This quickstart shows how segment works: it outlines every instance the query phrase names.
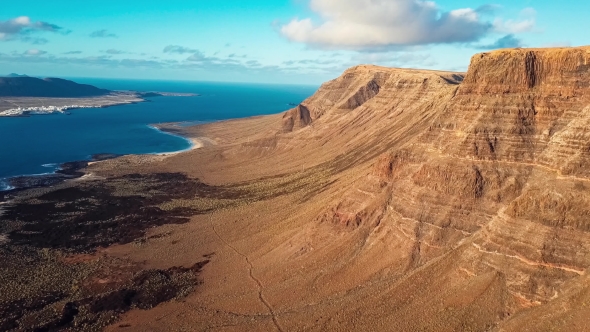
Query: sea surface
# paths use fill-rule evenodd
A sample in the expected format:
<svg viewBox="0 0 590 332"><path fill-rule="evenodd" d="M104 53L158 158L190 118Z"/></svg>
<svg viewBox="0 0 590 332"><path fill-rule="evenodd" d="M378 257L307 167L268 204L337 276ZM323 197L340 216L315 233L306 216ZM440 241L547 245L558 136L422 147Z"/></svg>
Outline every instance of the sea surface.
<svg viewBox="0 0 590 332"><path fill-rule="evenodd" d="M184 138L164 133L149 126L154 124L170 122L184 122L192 124L282 112L293 107L288 103L299 103L313 94L317 86L245 84L132 80L119 80L76 78L70 78L79 83L85 83L112 90L124 90L193 93L201 95L197 97L153 97L142 103L101 108L71 110L68 114L35 115L30 117L0 117L0 190L8 189L6 184L2 179L22 175L46 174L54 172L61 163L70 161L87 160L94 154L140 154L170 152L188 149L191 143Z"/></svg>

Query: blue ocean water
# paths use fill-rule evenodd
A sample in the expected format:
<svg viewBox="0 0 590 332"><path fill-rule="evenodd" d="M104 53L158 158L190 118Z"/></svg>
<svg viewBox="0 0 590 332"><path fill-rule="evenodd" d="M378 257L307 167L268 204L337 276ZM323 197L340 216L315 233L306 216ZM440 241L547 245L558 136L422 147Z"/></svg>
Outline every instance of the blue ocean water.
<svg viewBox="0 0 590 332"><path fill-rule="evenodd" d="M71 110L69 115L62 114L42 115L27 117L0 117L0 179L20 175L52 173L60 163L88 159L91 155L100 153L131 154L169 152L187 149L191 144L183 138L163 133L148 125L169 122L185 122L196 123L276 113L284 111L292 107L288 103L298 103L314 93L318 86L276 85L188 82L92 79L78 78L75 81L113 90L124 90L196 93L200 97L160 97L150 98L148 102L104 108Z"/></svg>

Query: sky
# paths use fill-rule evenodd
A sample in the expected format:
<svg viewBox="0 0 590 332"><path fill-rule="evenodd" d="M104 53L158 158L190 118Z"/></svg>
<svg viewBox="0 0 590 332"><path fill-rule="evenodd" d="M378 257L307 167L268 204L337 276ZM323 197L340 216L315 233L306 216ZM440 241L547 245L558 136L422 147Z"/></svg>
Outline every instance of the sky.
<svg viewBox="0 0 590 332"><path fill-rule="evenodd" d="M117 78L297 84L318 84L338 76L347 68L359 64L372 64L395 67L466 71L471 57L477 53L498 48L519 47L577 46L590 44L590 22L587 18L590 8L589 1L521 0L485 0L481 1L449 0L424 1L420 0L144 0L85 0L23 0L3 2L0 12L0 75L16 73L34 76Z"/></svg>

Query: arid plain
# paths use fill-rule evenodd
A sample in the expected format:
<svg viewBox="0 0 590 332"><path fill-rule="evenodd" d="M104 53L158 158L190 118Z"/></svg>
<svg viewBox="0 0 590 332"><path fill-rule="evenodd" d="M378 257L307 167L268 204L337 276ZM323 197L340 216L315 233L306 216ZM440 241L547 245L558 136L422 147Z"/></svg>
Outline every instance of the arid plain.
<svg viewBox="0 0 590 332"><path fill-rule="evenodd" d="M575 48L502 50L474 55L468 73L458 73L356 66L322 87L299 106L283 114L227 121L185 128L171 124L164 128L202 142L203 147L178 154L155 156L125 156L88 165L84 177L54 187L28 191L3 206L0 252L11 265L0 270L4 285L0 288L4 328L128 331L587 331L590 314L590 135L590 47ZM38 222L48 218L55 221L50 230ZM18 300L23 293L34 299L31 303ZM18 293L6 290L18 283ZM56 289L48 296L41 289ZM31 266L44 267L27 273Z"/></svg>

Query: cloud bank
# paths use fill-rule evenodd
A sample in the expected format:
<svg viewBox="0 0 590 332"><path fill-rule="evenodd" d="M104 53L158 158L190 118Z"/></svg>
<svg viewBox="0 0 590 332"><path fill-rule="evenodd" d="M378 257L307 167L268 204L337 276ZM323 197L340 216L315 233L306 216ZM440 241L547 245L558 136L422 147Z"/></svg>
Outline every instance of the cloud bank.
<svg viewBox="0 0 590 332"><path fill-rule="evenodd" d="M118 38L118 36L116 34L112 33L105 29L101 29L103 30L99 30L92 32L89 36L92 38Z"/></svg>
<svg viewBox="0 0 590 332"><path fill-rule="evenodd" d="M177 45L169 45L164 48L163 52L166 53L186 54L191 53L195 53L199 52L199 50L191 48L181 46Z"/></svg>
<svg viewBox="0 0 590 332"><path fill-rule="evenodd" d="M108 54L115 55L125 54L126 52L121 50L113 49L109 49L105 51L104 52Z"/></svg>
<svg viewBox="0 0 590 332"><path fill-rule="evenodd" d="M50 23L39 21L34 22L27 16L21 16L5 21L0 21L0 41L5 41L19 39L25 42L29 42L35 44L43 44L47 42L47 40L43 38L39 38L28 36L31 34L37 32L69 33L61 27Z"/></svg>
<svg viewBox="0 0 590 332"><path fill-rule="evenodd" d="M478 45L474 48L485 50L492 49L513 48L522 47L523 45L520 39L516 38L514 34L509 34L505 36L500 38L493 43L492 44L484 45Z"/></svg>
<svg viewBox="0 0 590 332"><path fill-rule="evenodd" d="M493 32L515 33L530 29L535 20L530 19L523 21L502 21L488 22L482 17L495 11L496 6L483 6L475 9L465 8L443 11L433 1L413 0L310 0L310 8L321 17L319 22L314 22L311 18L295 19L280 27L280 33L290 41L303 43L309 46L324 49L363 50L388 50L407 46L452 43L472 43Z"/></svg>

